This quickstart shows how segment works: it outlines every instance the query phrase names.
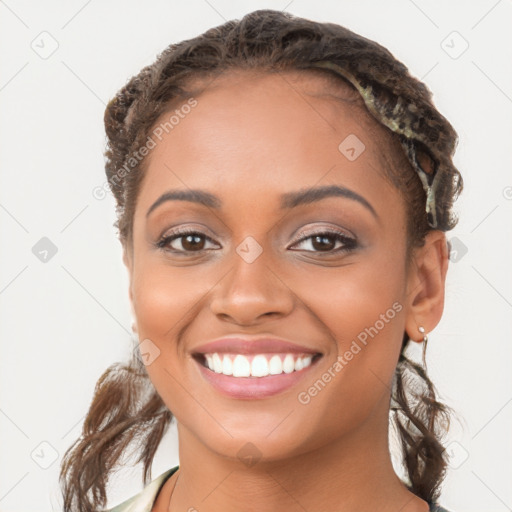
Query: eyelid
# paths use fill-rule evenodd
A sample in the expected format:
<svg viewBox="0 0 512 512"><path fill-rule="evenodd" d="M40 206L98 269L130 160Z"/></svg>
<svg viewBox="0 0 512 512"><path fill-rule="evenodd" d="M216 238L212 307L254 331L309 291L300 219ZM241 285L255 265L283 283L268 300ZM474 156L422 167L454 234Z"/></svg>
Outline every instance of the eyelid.
<svg viewBox="0 0 512 512"><path fill-rule="evenodd" d="M337 233L344 236L348 238L356 238L345 230L332 226L314 226L316 227L302 229L297 233L297 237L300 241L304 236L308 236L314 235L320 233Z"/></svg>
<svg viewBox="0 0 512 512"><path fill-rule="evenodd" d="M186 235L187 234L195 233L203 235L203 236L211 239L218 236L209 229L203 225L185 225L187 226L178 225L178 226L165 229L162 233L158 238L160 240L172 236L180 234Z"/></svg>

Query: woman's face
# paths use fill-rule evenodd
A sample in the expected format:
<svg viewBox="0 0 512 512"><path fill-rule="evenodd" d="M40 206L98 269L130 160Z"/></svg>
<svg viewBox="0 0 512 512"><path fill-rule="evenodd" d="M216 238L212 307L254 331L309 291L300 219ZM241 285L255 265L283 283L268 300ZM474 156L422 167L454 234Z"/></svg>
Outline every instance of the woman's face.
<svg viewBox="0 0 512 512"><path fill-rule="evenodd" d="M248 450L250 456L278 459L300 454L336 441L350 431L387 426L390 388L404 333L411 321L409 280L405 265L406 243L406 211L398 191L383 177L383 159L378 137L380 128L368 122L359 110L323 94L326 85L317 77L288 74L260 75L241 73L219 78L185 107L162 117L164 123L174 113L176 118L158 132L138 198L133 222L133 250L124 256L130 275L130 294L148 373L162 399L178 420L180 436L192 437L199 446L224 456L239 457ZM246 370L276 375L239 377L223 375L202 365L209 357L212 365L223 363L226 373L237 354L236 373L244 376ZM192 199L173 199L170 193L199 191L212 202L206 205ZM245 344L223 345L210 349L202 345L225 338L245 338ZM319 189L319 193L301 201L301 193ZM295 344L295 348L279 346L275 339ZM300 355L307 368L294 370ZM158 243L182 229L181 237ZM260 339L274 339L263 346Z"/></svg>

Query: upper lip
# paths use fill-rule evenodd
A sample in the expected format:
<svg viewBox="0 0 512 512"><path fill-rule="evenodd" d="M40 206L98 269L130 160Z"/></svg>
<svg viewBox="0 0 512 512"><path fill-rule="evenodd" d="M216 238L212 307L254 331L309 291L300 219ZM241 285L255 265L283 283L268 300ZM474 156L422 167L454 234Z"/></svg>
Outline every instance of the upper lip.
<svg viewBox="0 0 512 512"><path fill-rule="evenodd" d="M293 343L285 340L274 338L255 338L233 337L228 337L211 341L194 348L193 352L202 354L213 353L259 354L266 353L302 353L317 354L321 352L311 348Z"/></svg>

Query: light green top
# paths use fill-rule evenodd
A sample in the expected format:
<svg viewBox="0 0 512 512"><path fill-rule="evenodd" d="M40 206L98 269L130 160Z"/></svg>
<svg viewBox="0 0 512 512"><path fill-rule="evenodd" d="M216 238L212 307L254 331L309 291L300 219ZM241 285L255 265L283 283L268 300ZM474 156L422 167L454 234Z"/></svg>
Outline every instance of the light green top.
<svg viewBox="0 0 512 512"><path fill-rule="evenodd" d="M111 509L108 509L103 512L151 512L159 492L167 480L180 466L176 466L161 474L147 485L141 492Z"/></svg>

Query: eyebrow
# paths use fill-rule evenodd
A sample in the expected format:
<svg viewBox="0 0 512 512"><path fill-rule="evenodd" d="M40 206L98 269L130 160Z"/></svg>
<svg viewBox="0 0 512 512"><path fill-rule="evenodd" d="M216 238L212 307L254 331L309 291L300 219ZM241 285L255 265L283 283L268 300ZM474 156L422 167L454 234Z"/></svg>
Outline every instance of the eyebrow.
<svg viewBox="0 0 512 512"><path fill-rule="evenodd" d="M289 209L321 200L330 197L341 197L356 201L362 205L371 212L374 217L378 219L379 217L372 205L363 197L355 192L345 187L333 185L312 188L286 193L281 196L280 209ZM146 218L159 206L168 201L188 201L203 205L210 208L219 209L222 205L222 201L216 196L206 191L195 189L189 189L187 190L171 190L164 193L151 205L146 214Z"/></svg>

